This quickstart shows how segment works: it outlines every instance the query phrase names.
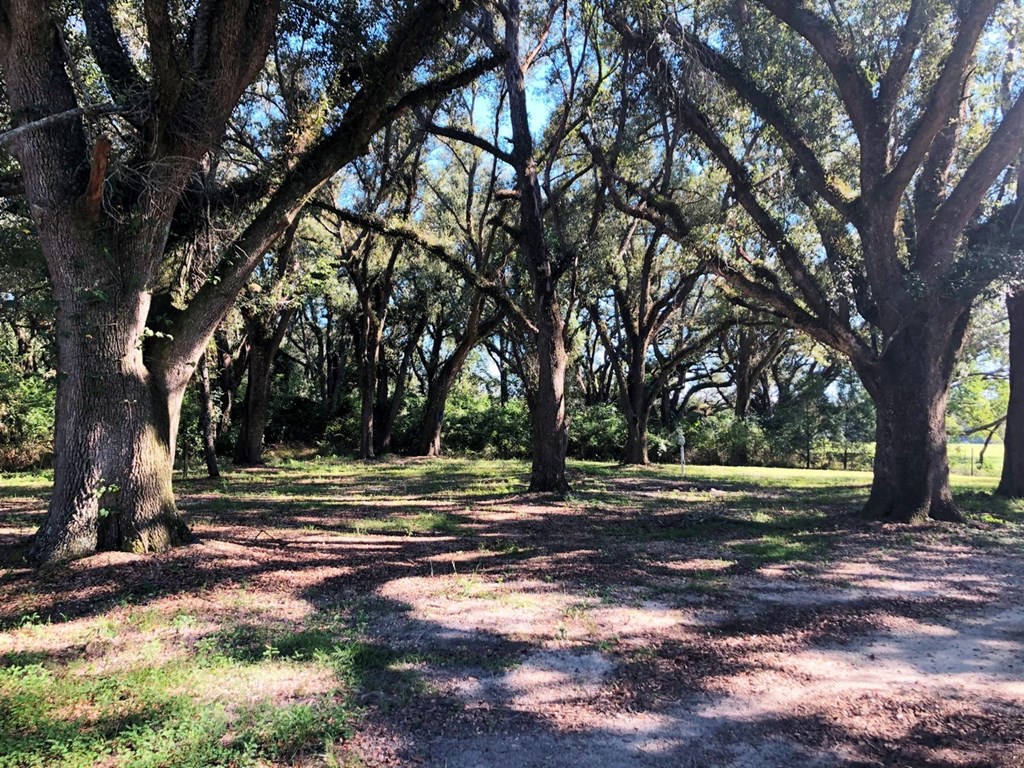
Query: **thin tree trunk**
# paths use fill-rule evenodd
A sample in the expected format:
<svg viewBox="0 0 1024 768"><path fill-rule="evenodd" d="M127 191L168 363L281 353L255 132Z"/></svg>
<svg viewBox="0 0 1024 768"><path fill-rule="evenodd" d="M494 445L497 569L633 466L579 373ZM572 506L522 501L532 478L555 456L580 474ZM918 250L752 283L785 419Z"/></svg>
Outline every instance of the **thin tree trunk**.
<svg viewBox="0 0 1024 768"><path fill-rule="evenodd" d="M213 406L209 369L205 352L198 361L198 386L200 397L200 425L203 443L204 456L208 472L209 478L219 478L216 448L216 436L214 431Z"/></svg>
<svg viewBox="0 0 1024 768"><path fill-rule="evenodd" d="M366 307L357 321L358 325L356 333L359 368L358 372L360 399L360 437L359 458L366 461L375 459L374 442L374 425L380 341L379 325Z"/></svg>
<svg viewBox="0 0 1024 768"><path fill-rule="evenodd" d="M499 382L499 404L503 407L508 405L510 397L510 386L508 364L505 352L507 341L506 337L503 333L500 339L500 352L498 364Z"/></svg>
<svg viewBox="0 0 1024 768"><path fill-rule="evenodd" d="M435 338L435 347L432 351L432 363L438 372L428 384L423 416L420 425L416 449L417 455L435 457L441 455L443 420L447 400L471 352L481 338L491 334L501 321L501 315L496 315L481 325L480 318L483 307L483 298L476 297L465 330L450 357L441 366L437 365L441 346ZM501 365L502 377L504 381L504 361Z"/></svg>
<svg viewBox="0 0 1024 768"><path fill-rule="evenodd" d="M441 456L442 440L443 418L447 400L460 372L471 347L467 347L465 356L456 354L444 364L437 378L428 388L426 401L419 431L419 437L417 445L417 455L434 457Z"/></svg>
<svg viewBox="0 0 1024 768"><path fill-rule="evenodd" d="M1006 302L1010 322L1009 343L1010 371L1010 394L1004 441L1004 457L1000 482L996 491L998 495L1016 498L1024 498L1024 292L1019 290L1007 295Z"/></svg>
<svg viewBox="0 0 1024 768"><path fill-rule="evenodd" d="M737 418L742 420L747 417L752 394L752 386L746 375L741 374L737 379L736 388L734 412Z"/></svg>

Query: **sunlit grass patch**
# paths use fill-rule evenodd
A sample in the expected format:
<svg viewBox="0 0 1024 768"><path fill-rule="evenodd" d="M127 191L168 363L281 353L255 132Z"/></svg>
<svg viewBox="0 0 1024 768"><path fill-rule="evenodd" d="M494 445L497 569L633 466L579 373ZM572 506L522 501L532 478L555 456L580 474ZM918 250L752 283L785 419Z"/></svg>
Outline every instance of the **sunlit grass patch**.
<svg viewBox="0 0 1024 768"><path fill-rule="evenodd" d="M407 535L420 534L432 534L453 535L463 532L464 526L468 521L467 516L446 512L423 512L413 515L390 515L380 518L371 518L367 517L344 521L342 525L353 533L360 534Z"/></svg>
<svg viewBox="0 0 1024 768"><path fill-rule="evenodd" d="M112 674L90 674L80 663L55 671L41 664L9 666L0 671L0 766L11 768L26 766L84 766L99 763L122 766L256 766L263 760L290 759L302 751L320 747L324 740L339 737L349 723L348 709L341 700L329 696L310 703L285 704L266 701L234 708L224 701L206 700L195 695L201 671L189 664L143 667ZM230 684L232 667L224 664L217 671L222 684Z"/></svg>
<svg viewBox="0 0 1024 768"><path fill-rule="evenodd" d="M811 561L819 559L823 551L822 543L806 536L801 538L782 535L767 535L754 540L733 543L729 545L730 550L755 566L773 563L783 563L797 561Z"/></svg>
<svg viewBox="0 0 1024 768"><path fill-rule="evenodd" d="M298 755L320 753L325 745L351 732L355 708L350 699L360 676L349 660L361 644L348 630L335 635L319 628L288 630L255 625L231 625L195 641L177 637L178 626L173 616L165 623L153 609L128 612L121 623L106 615L88 623L93 657L70 661L47 650L5 652L0 669L0 768L107 765L114 766L254 766L293 761ZM111 653L119 632L132 632L130 654Z"/></svg>

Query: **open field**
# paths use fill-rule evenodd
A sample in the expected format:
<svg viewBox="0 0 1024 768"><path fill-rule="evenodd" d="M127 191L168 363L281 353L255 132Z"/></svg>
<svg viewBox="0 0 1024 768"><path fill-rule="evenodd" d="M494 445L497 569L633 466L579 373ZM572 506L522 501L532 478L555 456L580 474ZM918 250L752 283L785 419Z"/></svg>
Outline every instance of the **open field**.
<svg viewBox="0 0 1024 768"><path fill-rule="evenodd" d="M909 528L863 523L854 515L870 478L866 473L691 467L685 480L673 465L636 471L602 463L572 465L573 495L563 503L524 493L528 466L517 462L407 459L368 466L330 461L293 462L178 484L179 500L197 537L194 543L157 557L107 553L37 574L21 564L27 537L42 517L48 485L41 475L0 476L0 767L29 766L783 766L1024 766L1024 505L988 497L994 478L956 476L954 482L971 524Z"/></svg>

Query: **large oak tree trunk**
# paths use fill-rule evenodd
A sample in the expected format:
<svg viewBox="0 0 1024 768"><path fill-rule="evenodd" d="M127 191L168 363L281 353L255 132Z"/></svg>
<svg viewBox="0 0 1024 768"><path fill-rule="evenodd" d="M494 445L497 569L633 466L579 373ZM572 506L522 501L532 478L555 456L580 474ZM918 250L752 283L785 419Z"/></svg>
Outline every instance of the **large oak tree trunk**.
<svg viewBox="0 0 1024 768"><path fill-rule="evenodd" d="M894 337L882 358L868 369L857 370L876 407L876 442L872 488L863 513L869 518L899 522L919 522L929 519L955 521L963 519L955 506L950 486L947 450L946 407L953 367L962 345L969 314L967 307L938 314L908 324Z"/></svg>
<svg viewBox="0 0 1024 768"><path fill-rule="evenodd" d="M19 161L27 205L37 228L58 308L58 375L54 490L47 518L37 536L31 555L38 562L63 559L103 549L162 550L183 539L188 532L176 511L171 490L172 463L183 392L204 347L262 256L295 219L308 197L340 168L365 151L368 140L394 116L386 107L456 14L449 3L426 3L374 61L367 84L354 95L338 128L304 153L226 251L231 252L173 321L172 330L143 361L142 347L153 286L158 284L173 217L189 179L218 148L231 112L264 65L280 12L277 0L254 0L244 3L202 3L169 17L160 3L146 5L145 24L150 50L141 73L109 24L107 3L88 3L83 29L98 68L97 86L134 115L126 122L139 127L135 136L119 126L121 171L108 177L108 160L115 143L103 136L87 140L80 100L70 78L65 29L81 34L83 24L70 23L39 0L8 0L0 8L0 62L11 119L22 132L6 144Z"/></svg>
<svg viewBox="0 0 1024 768"><path fill-rule="evenodd" d="M622 403L627 425L627 439L624 463L628 465L645 465L649 463L648 448L648 428L651 406L647 396L646 387L647 371L644 357L647 350L647 343L636 343L631 357L629 370L626 374L628 391L623 393Z"/></svg>
<svg viewBox="0 0 1024 768"><path fill-rule="evenodd" d="M568 358L565 346L560 312L552 297L543 297L538 315L540 320L536 336L538 365L537 387L535 392L532 413L532 464L530 490L536 492L549 492L563 495L567 493L566 460L569 426L565 400L565 376Z"/></svg>
<svg viewBox="0 0 1024 768"><path fill-rule="evenodd" d="M1004 461L999 485L996 491L998 495L1019 498L1024 497L1024 292L1018 291L1007 295L1006 301L1010 324L1009 341L1010 374L1010 393L1004 443Z"/></svg>
<svg viewBox="0 0 1024 768"><path fill-rule="evenodd" d="M239 432L234 451L234 464L244 466L253 466L261 464L263 459L264 434L268 418L273 364L273 354L264 346L254 342L250 351L248 378Z"/></svg>
<svg viewBox="0 0 1024 768"><path fill-rule="evenodd" d="M630 412L627 416L627 440L625 458L625 465L645 465L649 463L648 444L648 431L649 409L641 408L639 412Z"/></svg>
<svg viewBox="0 0 1024 768"><path fill-rule="evenodd" d="M58 382L55 446L54 486L47 517L37 534L29 557L35 562L51 562L82 556L100 550L146 552L164 550L186 539L187 528L177 512L172 491L172 465L183 387L170 391L160 375L150 372L143 361L142 342L150 295L127 289L117 296L63 290L59 284L55 291L60 309L57 314Z"/></svg>
<svg viewBox="0 0 1024 768"><path fill-rule="evenodd" d="M519 195L519 249L527 264L534 298L535 343L538 362L536 388L531 404L532 436L532 465L530 491L563 494L568 492L565 468L569 423L564 395L568 357L565 345L564 326L556 286L558 275L553 263L546 239L544 220L544 202L538 178L538 169L529 122L530 109L525 86L525 72L519 45L521 3L517 0L510 0L505 13L505 43L509 54L504 66L513 141L512 155Z"/></svg>
<svg viewBox="0 0 1024 768"><path fill-rule="evenodd" d="M421 423L417 445L417 454L422 456L437 457L441 455L441 444L444 412L451 385L442 380L435 383L428 391Z"/></svg>

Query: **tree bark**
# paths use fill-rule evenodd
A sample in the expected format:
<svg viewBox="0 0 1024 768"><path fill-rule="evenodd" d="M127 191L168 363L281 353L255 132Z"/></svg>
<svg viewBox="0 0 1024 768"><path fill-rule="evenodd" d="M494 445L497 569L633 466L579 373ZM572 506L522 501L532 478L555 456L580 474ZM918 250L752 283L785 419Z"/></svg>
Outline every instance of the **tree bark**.
<svg viewBox="0 0 1024 768"><path fill-rule="evenodd" d="M1015 498L1024 498L1024 292L1018 290L1007 295L1006 301L1010 324L1009 339L1010 385L1010 394L1004 441L1004 458L1000 482L995 494Z"/></svg>
<svg viewBox="0 0 1024 768"><path fill-rule="evenodd" d="M647 391L647 373L646 356L648 349L648 340L638 338L632 341L629 357L629 368L621 374L625 380L620 383L622 390L622 403L627 425L627 439L624 463L628 465L645 465L649 463L648 448L648 423L653 402Z"/></svg>
<svg viewBox="0 0 1024 768"><path fill-rule="evenodd" d="M648 444L648 428L650 408L642 408L637 412L630 412L627 417L627 438L625 464L630 465L644 465L649 464Z"/></svg>
<svg viewBox="0 0 1024 768"><path fill-rule="evenodd" d="M207 356L204 352L198 363L198 386L200 398L200 425L203 444L203 450L209 478L219 478L219 470L216 449L216 436L214 426L212 393Z"/></svg>
<svg viewBox="0 0 1024 768"><path fill-rule="evenodd" d="M356 339L358 359L358 371L360 402L360 437L359 458L367 461L375 459L374 440L375 412L379 353L380 349L380 332L379 323L369 309L365 307L356 321Z"/></svg>
<svg viewBox="0 0 1024 768"><path fill-rule="evenodd" d="M428 390L417 446L417 454L422 456L437 457L441 455L441 446L444 412L452 384L446 379L440 379ZM453 376L450 381L455 381Z"/></svg>
<svg viewBox="0 0 1024 768"><path fill-rule="evenodd" d="M460 373L471 346L467 346L465 355L461 355L457 353L444 364L436 380L429 385L417 445L417 454L423 456L436 457L441 455L442 445L443 417L449 395Z"/></svg>
<svg viewBox="0 0 1024 768"><path fill-rule="evenodd" d="M428 2L414 8L380 51L367 58L366 84L349 101L344 117L292 165L282 181L225 252L238 256L223 259L180 313L144 362L141 347L157 275L168 265L164 258L173 217L190 177L219 146L226 124L239 99L265 63L279 13L277 0L252 0L238 13L207 3L180 15L188 31L179 41L157 4L143 15L148 39L147 79L131 65L121 70L137 103L139 135L124 137L120 175L106 176L113 142L101 135L91 152L78 98L67 69L64 22L37 0L10 0L0 9L0 56L7 101L18 134L8 142L20 165L26 200L38 232L58 308L58 378L54 490L48 514L31 553L36 562L64 559L103 549L162 550L184 539L187 531L175 509L171 486L172 462L183 393L200 354L260 259L293 221L313 191L364 150L371 136L396 116L393 106L410 72L423 60L458 12L450 3ZM96 15L88 14L86 35L108 88L116 94L124 83L113 77L112 61L131 61L126 52L95 45L97 33L107 42L117 37L95 27ZM429 88L406 94L405 109L437 94Z"/></svg>
<svg viewBox="0 0 1024 768"><path fill-rule="evenodd" d="M247 321L248 336L250 341L248 380L239 435L234 452L234 463L243 466L255 466L263 463L264 435L269 414L274 359L283 341L285 333L294 313L293 309L284 309L269 334L261 317Z"/></svg>
<svg viewBox="0 0 1024 768"><path fill-rule="evenodd" d="M539 181L534 142L529 125L529 106L525 86L525 73L520 48L520 21L521 5L519 0L510 0L505 11L505 43L508 53L504 66L513 146L511 157L516 173L516 182L519 195L519 249L528 267L533 295L536 330L533 334L537 352L538 374L531 410L532 432L532 463L530 491L563 494L568 492L565 470L569 423L564 395L568 357L565 344L564 325L557 293L558 274L546 241L544 223L544 203Z"/></svg>
<svg viewBox="0 0 1024 768"><path fill-rule="evenodd" d="M969 308L960 308L944 313L937 313L906 325L891 341L888 348L879 360L858 367L858 372L876 407L876 442L873 480L870 495L863 512L867 518L909 523L927 520L960 521L962 517L956 508L950 487L947 451L946 407L953 367L962 345L969 315Z"/></svg>
<svg viewBox="0 0 1024 768"><path fill-rule="evenodd" d="M561 314L554 297L550 295L539 299L537 344L538 370L537 384L532 411L532 461L530 491L565 495L569 489L566 477L566 457L569 427L564 388L568 357L565 346Z"/></svg>
<svg viewBox="0 0 1024 768"><path fill-rule="evenodd" d="M448 397L460 374L470 353L482 337L486 337L498 327L502 316L500 312L481 324L481 316L484 304L483 297L476 295L467 320L466 327L448 359L439 364L442 337L438 336L434 341L429 368L430 378L427 385L426 400L416 448L418 456L440 457L442 448L443 417ZM503 361L500 371L504 371Z"/></svg>
<svg viewBox="0 0 1024 768"><path fill-rule="evenodd" d="M35 563L66 560L102 550L145 552L163 551L186 540L189 531L177 512L172 491L172 460L184 385L170 389L162 375L146 370L141 347L150 295L127 290L120 296L97 299L84 292L66 294L58 287L57 339L59 360L53 492L46 520L37 533L29 557Z"/></svg>

